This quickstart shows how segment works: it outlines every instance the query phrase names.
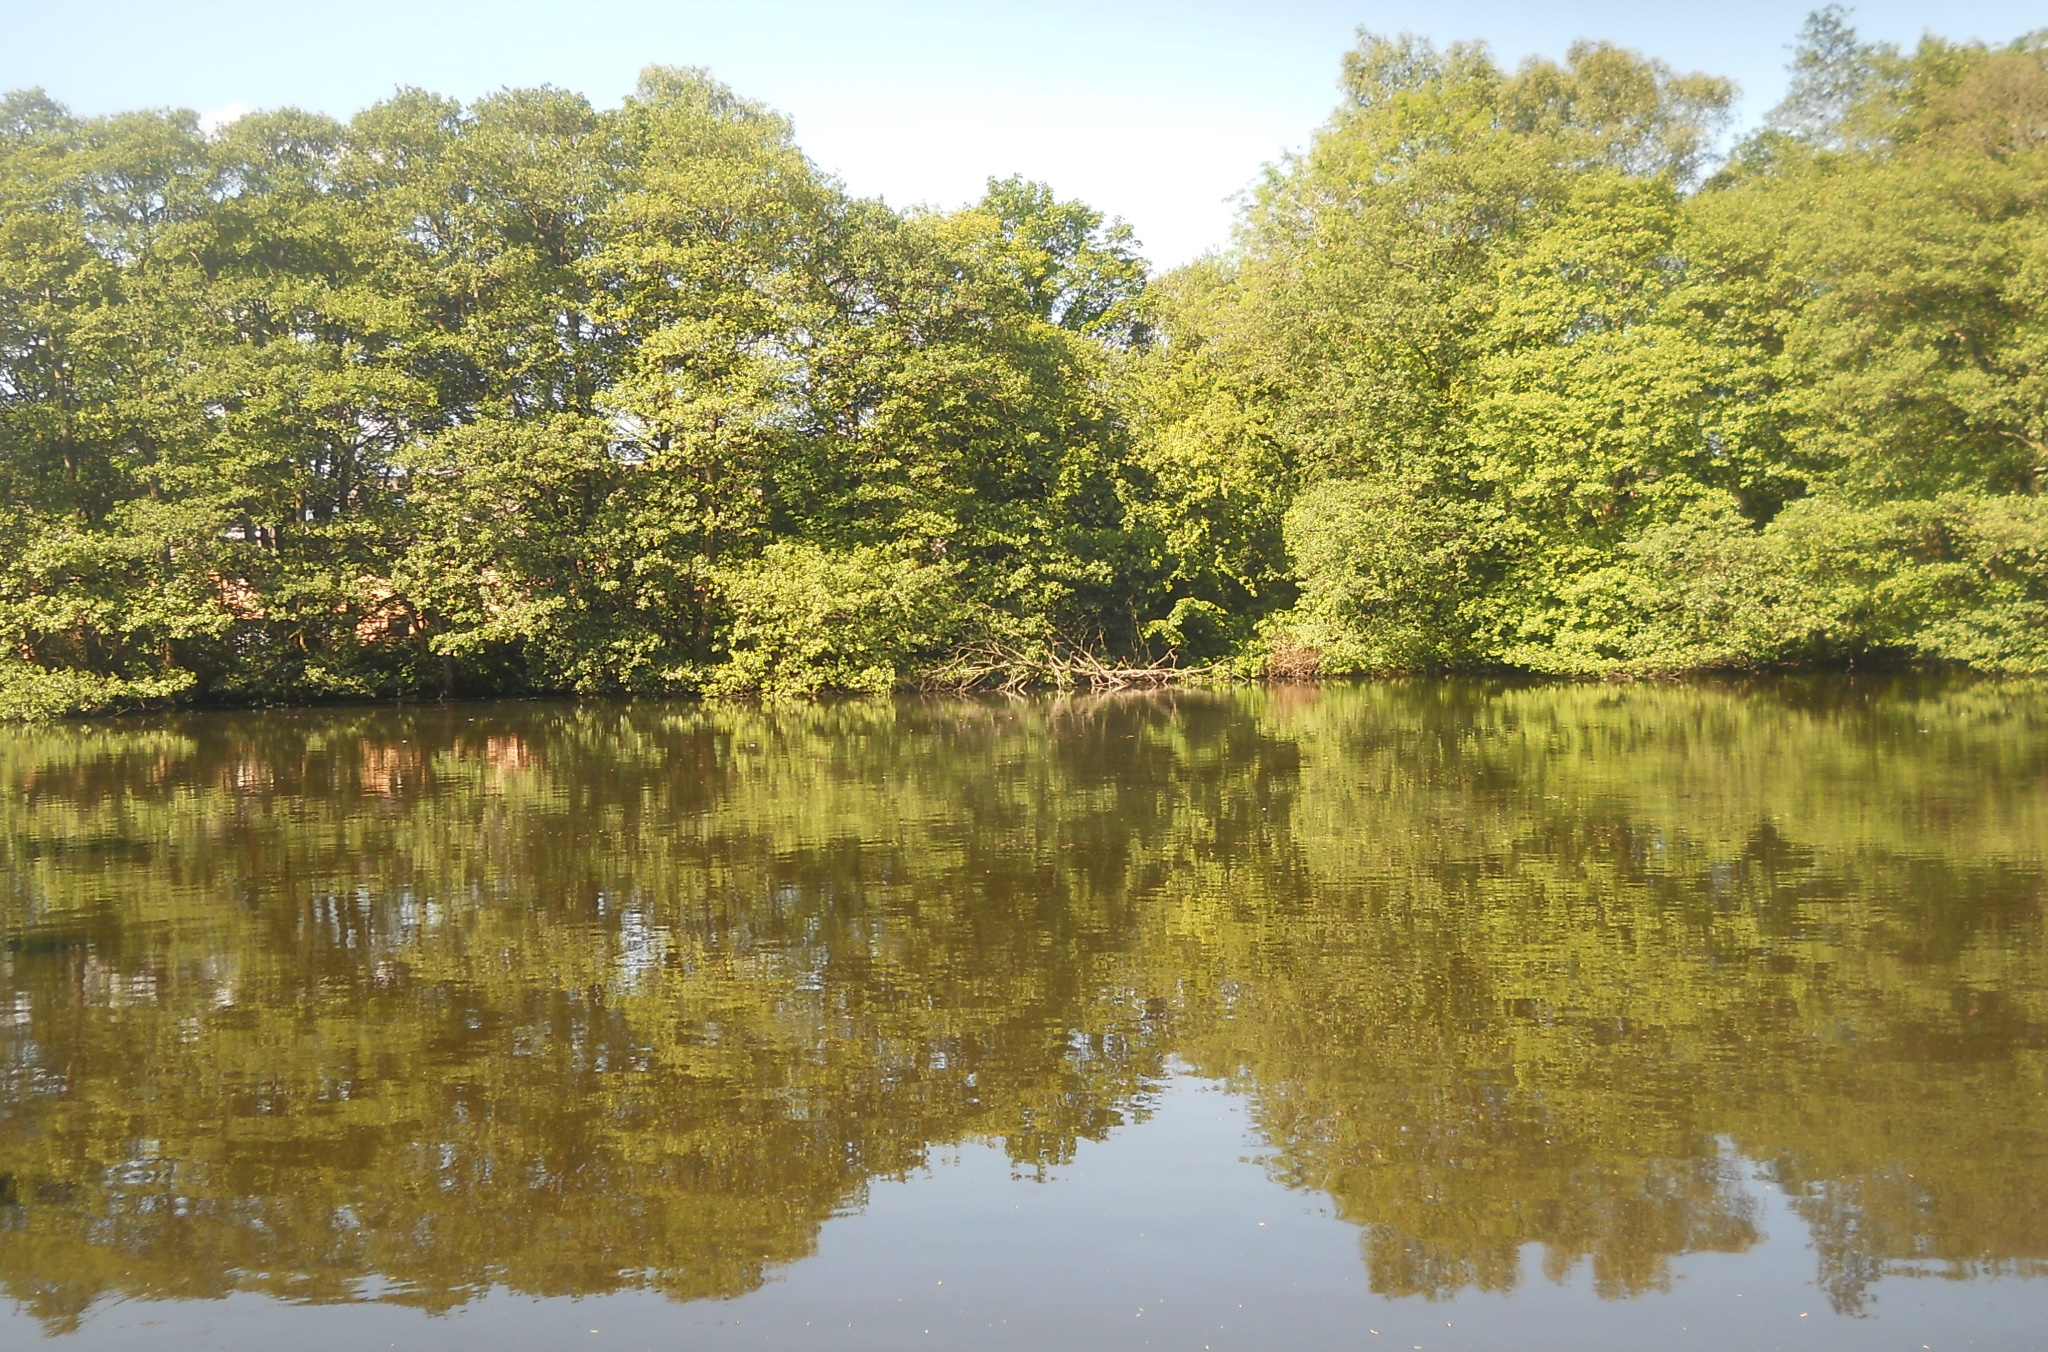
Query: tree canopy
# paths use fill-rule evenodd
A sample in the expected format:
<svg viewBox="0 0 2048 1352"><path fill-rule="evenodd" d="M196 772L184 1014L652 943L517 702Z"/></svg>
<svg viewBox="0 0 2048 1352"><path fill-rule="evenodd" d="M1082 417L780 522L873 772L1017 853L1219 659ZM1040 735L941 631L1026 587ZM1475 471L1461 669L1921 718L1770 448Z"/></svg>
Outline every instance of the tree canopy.
<svg viewBox="0 0 2048 1352"><path fill-rule="evenodd" d="M409 89L343 123L290 109L247 116L209 135L185 111L79 118L33 90L0 104L0 712L28 716L147 703L537 692L767 694L882 689L1070 647L1135 658L1329 673L1471 666L1589 674L1883 659L2048 670L2048 30L1999 47L1927 38L1911 53L1861 40L1833 8L1809 18L1783 106L1723 154L1732 86L1596 42L1507 69L1482 46L1364 35L1344 60L1340 105L1309 146L1256 184L1230 248L1153 279L1128 228L1035 182L1001 178L961 211L899 210L853 196L801 154L786 120L695 70L652 68L614 111L556 89L507 90L467 106Z"/></svg>

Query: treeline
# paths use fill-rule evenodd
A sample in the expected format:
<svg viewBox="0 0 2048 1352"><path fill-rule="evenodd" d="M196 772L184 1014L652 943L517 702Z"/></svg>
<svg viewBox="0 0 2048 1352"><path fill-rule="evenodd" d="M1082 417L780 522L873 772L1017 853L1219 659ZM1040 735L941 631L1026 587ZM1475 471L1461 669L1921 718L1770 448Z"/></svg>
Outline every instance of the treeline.
<svg viewBox="0 0 2048 1352"><path fill-rule="evenodd" d="M1834 9L1808 20L1789 96L1763 130L1715 156L1733 88L1600 44L1507 71L1479 47L1366 37L1345 60L1342 104L1308 148L1257 185L1231 250L1151 280L1129 231L1035 183L1003 179L967 210L899 212L849 195L798 151L786 122L697 72L655 68L615 112L555 90L508 91L467 107L411 90L341 123L291 110L248 116L208 136L189 112L79 119L35 92L0 107L0 711L31 715L172 700L262 701L449 692L790 693L1058 676L1067 655L1293 674L1487 666L1581 674L1888 659L2048 669L2048 31L1999 48L1926 39L1911 54L1860 40Z"/></svg>

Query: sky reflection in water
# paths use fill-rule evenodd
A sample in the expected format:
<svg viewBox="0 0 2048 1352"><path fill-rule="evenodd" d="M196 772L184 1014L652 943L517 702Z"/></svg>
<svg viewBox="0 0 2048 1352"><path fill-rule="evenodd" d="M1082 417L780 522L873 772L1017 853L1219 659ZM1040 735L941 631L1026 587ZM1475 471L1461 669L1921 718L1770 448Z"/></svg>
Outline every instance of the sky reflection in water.
<svg viewBox="0 0 2048 1352"><path fill-rule="evenodd" d="M0 1331L99 1345L815 1346L1554 1347L1596 1345L2023 1346L2048 1319L2048 1233L2048 692L2026 685L1828 678L1739 686L1541 686L1431 681L1063 702L916 701L777 709L539 704L197 716L0 734L0 1280L15 1309Z"/></svg>

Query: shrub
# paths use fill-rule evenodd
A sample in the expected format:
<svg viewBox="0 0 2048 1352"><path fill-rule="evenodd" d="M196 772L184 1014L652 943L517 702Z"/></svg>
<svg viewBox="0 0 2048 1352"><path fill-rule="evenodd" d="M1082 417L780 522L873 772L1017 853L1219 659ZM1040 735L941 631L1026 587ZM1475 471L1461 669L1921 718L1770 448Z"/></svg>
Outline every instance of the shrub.
<svg viewBox="0 0 2048 1352"><path fill-rule="evenodd" d="M76 669L51 669L18 660L0 661L0 721L42 721L54 718L112 712L165 702L185 692L193 683L191 672L175 671L138 679L104 675Z"/></svg>
<svg viewBox="0 0 2048 1352"><path fill-rule="evenodd" d="M902 684L939 658L964 631L968 612L951 567L908 560L877 547L832 551L811 543L774 543L758 558L720 571L716 578L727 610L722 643L727 659L713 669L704 689L710 695L809 696L828 691L882 693Z"/></svg>

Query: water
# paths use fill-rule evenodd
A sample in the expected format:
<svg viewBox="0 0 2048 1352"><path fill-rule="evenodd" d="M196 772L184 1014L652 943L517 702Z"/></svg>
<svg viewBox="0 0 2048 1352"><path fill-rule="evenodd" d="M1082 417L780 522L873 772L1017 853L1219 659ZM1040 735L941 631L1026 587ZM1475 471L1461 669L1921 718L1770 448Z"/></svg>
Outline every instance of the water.
<svg viewBox="0 0 2048 1352"><path fill-rule="evenodd" d="M1823 678L1738 685L1628 686L1421 682L1064 701L920 700L781 709L533 704L203 715L0 731L0 1340L56 1348L1396 1348L2026 1348L2048 1338L2048 687L1944 680Z"/></svg>

